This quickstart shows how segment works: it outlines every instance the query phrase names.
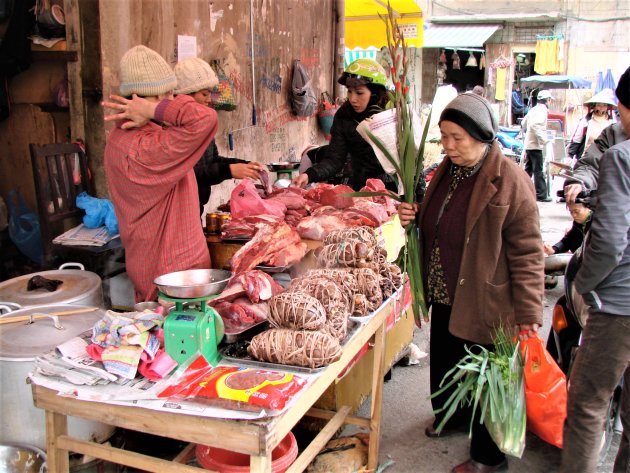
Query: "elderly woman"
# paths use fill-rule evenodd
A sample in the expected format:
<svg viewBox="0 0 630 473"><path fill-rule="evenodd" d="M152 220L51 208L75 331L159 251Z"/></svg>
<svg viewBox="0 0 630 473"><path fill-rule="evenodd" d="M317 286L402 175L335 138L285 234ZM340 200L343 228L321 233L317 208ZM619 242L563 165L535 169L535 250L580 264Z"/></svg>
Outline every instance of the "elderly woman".
<svg viewBox="0 0 630 473"><path fill-rule="evenodd" d="M543 275L543 253L535 191L526 173L513 162L503 156L495 140L497 125L489 103L476 94L461 94L448 104L440 118L441 140L446 156L433 176L422 204L400 204L399 213L403 226L415 218L419 219L424 260L424 282L432 312L430 343L430 375L431 393L436 392L443 377L465 354L464 346L479 344L491 349L495 330L499 325L512 326L520 332L522 337L535 336L542 321ZM473 424L470 459L454 468L453 473L487 473L507 470L507 462L504 455L494 443L485 427L477 419ZM424 431L428 437L442 437L468 426L471 412L459 411L439 434L435 430L440 421L440 416ZM434 410L442 407L449 396L449 392L432 400Z"/></svg>

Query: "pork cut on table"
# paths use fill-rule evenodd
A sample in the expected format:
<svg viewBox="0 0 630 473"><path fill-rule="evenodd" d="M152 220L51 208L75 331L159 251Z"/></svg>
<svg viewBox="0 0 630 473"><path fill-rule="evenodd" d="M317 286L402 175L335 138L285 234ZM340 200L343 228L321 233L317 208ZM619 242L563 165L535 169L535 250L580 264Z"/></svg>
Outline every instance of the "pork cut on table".
<svg viewBox="0 0 630 473"><path fill-rule="evenodd" d="M375 196L366 198L367 199L384 206L389 215L395 214L397 209L396 205L395 200L390 197L384 196ZM386 193L389 192L386 188L382 180L378 179L371 178L366 180L366 183L364 187L360 189L360 192L382 192Z"/></svg>
<svg viewBox="0 0 630 473"><path fill-rule="evenodd" d="M280 189L274 190L270 196L265 200L274 200L282 202L288 210L304 209L306 203L306 199L302 196L303 190L298 188L292 187L284 189Z"/></svg>
<svg viewBox="0 0 630 473"><path fill-rule="evenodd" d="M267 320L269 313L269 306L267 302L252 303L248 298L238 298L232 304L242 307L246 314L257 322Z"/></svg>
<svg viewBox="0 0 630 473"><path fill-rule="evenodd" d="M240 330L244 327L256 323L256 319L252 316L248 314L244 307L240 305L226 301L223 301L214 305L214 308L221 317L224 323L225 329L228 333Z"/></svg>
<svg viewBox="0 0 630 473"><path fill-rule="evenodd" d="M257 230L255 225L259 223L275 223L282 220L280 217L269 215L257 215L255 216L248 216L240 218L232 218L222 225L221 230L221 238L225 240L230 239L251 239Z"/></svg>
<svg viewBox="0 0 630 473"><path fill-rule="evenodd" d="M346 185L337 185L329 189L325 189L321 194L319 202L323 205L329 205L339 209L343 209L352 206L357 199L343 195L346 194L355 192L352 188Z"/></svg>
<svg viewBox="0 0 630 473"><path fill-rule="evenodd" d="M297 232L302 238L321 241L330 231L341 228L345 228L346 226L342 218L335 215L322 213L317 215L312 215L301 220L297 227Z"/></svg>
<svg viewBox="0 0 630 473"><path fill-rule="evenodd" d="M290 226L286 222L282 221L274 224L260 224L256 225L257 231L253 238L242 247L232 258L230 263L233 274L238 274L250 270L263 263L268 263L272 266L277 266L277 262L281 259L285 266L300 261L306 253L306 245L301 242L300 235ZM285 253L282 258L277 255L280 253ZM290 248L293 246L297 248Z"/></svg>
<svg viewBox="0 0 630 473"><path fill-rule="evenodd" d="M210 301L209 305L214 306L225 301L232 302L243 297L247 297L251 303L256 303L269 300L272 297L284 291L284 288L277 283L272 277L260 270L252 270L233 276L222 292L215 298Z"/></svg>

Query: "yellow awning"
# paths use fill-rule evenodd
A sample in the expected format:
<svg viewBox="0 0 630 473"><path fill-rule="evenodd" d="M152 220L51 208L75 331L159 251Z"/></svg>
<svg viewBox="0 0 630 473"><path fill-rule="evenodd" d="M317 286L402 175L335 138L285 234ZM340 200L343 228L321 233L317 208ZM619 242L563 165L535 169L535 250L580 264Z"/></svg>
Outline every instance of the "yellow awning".
<svg viewBox="0 0 630 473"><path fill-rule="evenodd" d="M379 48L387 45L386 25L379 15L387 16L387 10L388 0L350 0L345 0L345 47L352 49L359 47L365 49L371 46ZM423 43L423 33L422 12L416 0L389 0L391 6L402 30L407 46L422 47Z"/></svg>

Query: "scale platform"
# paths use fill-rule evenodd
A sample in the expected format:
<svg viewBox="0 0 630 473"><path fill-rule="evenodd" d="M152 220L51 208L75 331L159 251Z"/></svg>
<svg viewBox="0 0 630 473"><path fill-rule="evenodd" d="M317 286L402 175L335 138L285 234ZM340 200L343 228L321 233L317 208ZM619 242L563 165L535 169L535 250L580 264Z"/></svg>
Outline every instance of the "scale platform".
<svg viewBox="0 0 630 473"><path fill-rule="evenodd" d="M216 366L221 360L221 356L218 350L218 346L224 335L224 327L223 320L215 310L206 303L217 295L185 299L171 297L160 293L159 297L164 300L175 303L175 309L169 312L164 323L164 343L166 351L180 366L198 353L202 354L211 365Z"/></svg>

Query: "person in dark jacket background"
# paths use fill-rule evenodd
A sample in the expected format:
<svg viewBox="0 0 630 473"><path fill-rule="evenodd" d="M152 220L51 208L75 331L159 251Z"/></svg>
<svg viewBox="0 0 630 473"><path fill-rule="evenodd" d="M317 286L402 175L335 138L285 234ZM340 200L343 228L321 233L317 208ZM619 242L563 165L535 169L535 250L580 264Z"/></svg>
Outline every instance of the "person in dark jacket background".
<svg viewBox="0 0 630 473"><path fill-rule="evenodd" d="M573 219L573 224L571 228L562 239L553 245L544 244L544 251L546 255L550 255L569 252L574 252L582 245L583 239L590 221L592 211L580 203L566 204Z"/></svg>
<svg viewBox="0 0 630 473"><path fill-rule="evenodd" d="M397 186L393 178L384 171L369 143L364 140L356 130L357 125L365 119L383 110L387 102L387 78L384 68L378 63L370 59L358 59L349 65L338 81L348 89L348 99L335 114L331 131L331 141L322 160L294 178L293 184L299 187L303 187L312 182L322 182L334 177L344 166L349 154L352 171L352 176L349 184L353 189L358 190L365 185L366 179L377 178L382 180L388 189L397 192Z"/></svg>
<svg viewBox="0 0 630 473"><path fill-rule="evenodd" d="M214 138L194 168L195 175L197 180L200 206L200 214L202 214L205 205L208 201L211 193L211 186L218 184L228 179L242 179L247 177L255 180L259 178L262 167L261 163L255 163L240 159L223 157L220 155ZM207 62L199 58L187 58L178 62L174 69L177 80L176 95L185 94L190 95L196 102L206 105L210 104L211 89L219 83L215 73Z"/></svg>

